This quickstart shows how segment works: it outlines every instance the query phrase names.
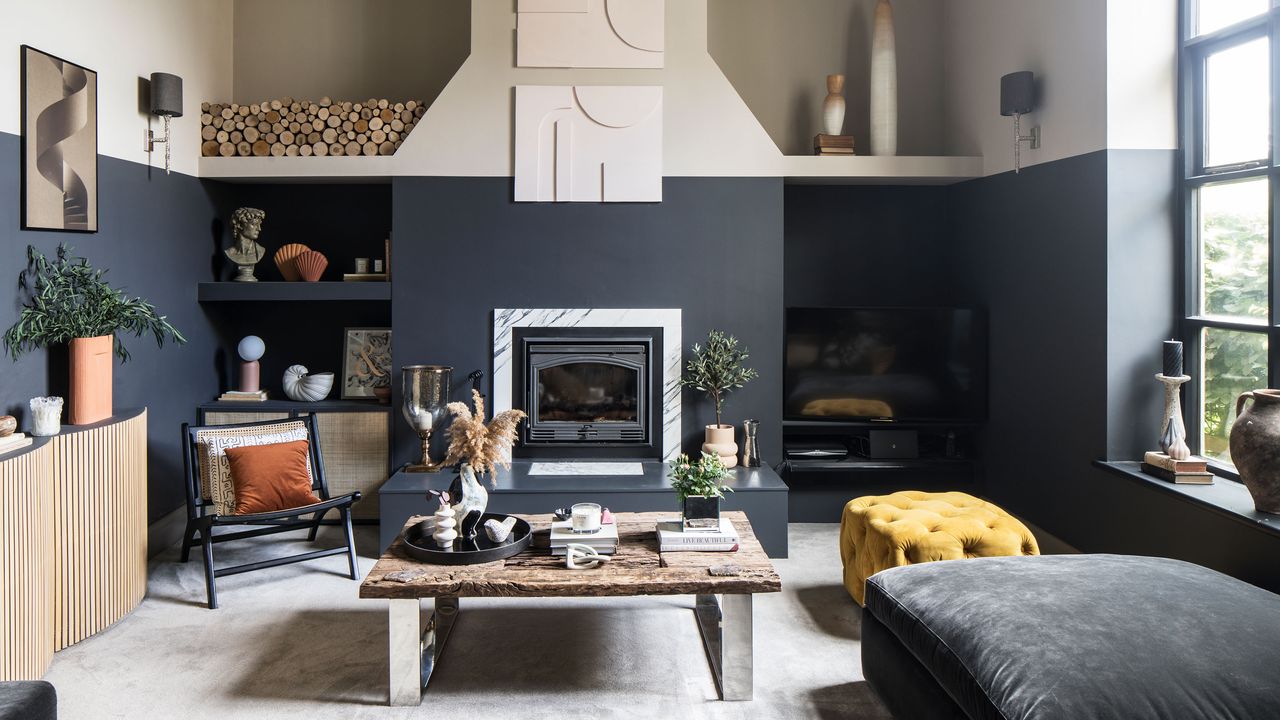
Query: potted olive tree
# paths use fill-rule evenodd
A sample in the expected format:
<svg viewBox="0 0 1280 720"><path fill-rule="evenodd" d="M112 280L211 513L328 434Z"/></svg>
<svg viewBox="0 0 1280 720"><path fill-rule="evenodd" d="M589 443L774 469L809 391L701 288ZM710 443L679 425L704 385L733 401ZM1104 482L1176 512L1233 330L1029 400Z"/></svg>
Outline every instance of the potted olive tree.
<svg viewBox="0 0 1280 720"><path fill-rule="evenodd" d="M112 414L112 353L127 362L129 355L118 334L153 335L159 347L168 339L181 344L187 340L151 304L139 298L128 298L122 291L112 288L103 278L107 270L93 269L85 258L72 256L68 247L60 244L52 260L32 246L28 247L28 266L19 275L19 288L25 298L18 320L4 333L3 340L7 351L15 362L24 352L63 343L69 345L71 424L87 424L107 418Z"/></svg>
<svg viewBox="0 0 1280 720"><path fill-rule="evenodd" d="M682 528L691 531L715 531L719 529L720 500L726 492L733 492L731 488L721 482L728 476L728 469L718 456L704 451L698 463L691 462L687 455L682 454L670 465L670 477L682 509Z"/></svg>
<svg viewBox="0 0 1280 720"><path fill-rule="evenodd" d="M749 381L757 377L756 370L743 366L749 356L746 348L740 348L737 338L718 330L711 330L708 334L705 346L695 343L692 347L693 356L687 364L687 375L681 378L681 384L703 392L712 400L715 410L715 424L706 426L702 452L717 455L727 468L736 467L738 447L735 441L734 426L722 423L722 413L726 396L733 390L741 388Z"/></svg>

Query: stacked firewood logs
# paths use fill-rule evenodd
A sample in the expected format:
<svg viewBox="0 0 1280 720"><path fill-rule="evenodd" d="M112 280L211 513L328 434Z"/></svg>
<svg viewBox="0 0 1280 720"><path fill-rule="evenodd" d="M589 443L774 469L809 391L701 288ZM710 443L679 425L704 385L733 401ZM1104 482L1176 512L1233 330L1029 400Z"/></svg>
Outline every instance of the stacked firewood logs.
<svg viewBox="0 0 1280 720"><path fill-rule="evenodd" d="M385 99L372 99L362 102L335 102L325 96L316 102L287 98L245 105L206 102L201 104L201 156L360 156L393 155L425 112L422 102L412 100L395 104Z"/></svg>

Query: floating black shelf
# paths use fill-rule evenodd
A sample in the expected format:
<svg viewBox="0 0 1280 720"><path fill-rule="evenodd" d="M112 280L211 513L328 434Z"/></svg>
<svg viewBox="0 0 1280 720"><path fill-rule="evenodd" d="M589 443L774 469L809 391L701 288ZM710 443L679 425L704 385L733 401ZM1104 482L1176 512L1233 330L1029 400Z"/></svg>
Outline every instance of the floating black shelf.
<svg viewBox="0 0 1280 720"><path fill-rule="evenodd" d="M840 459L789 459L784 463L794 472L826 472L894 471L915 470L958 471L972 472L975 462L970 458L929 457L906 459L873 459L857 457L848 457Z"/></svg>
<svg viewBox="0 0 1280 720"><path fill-rule="evenodd" d="M312 301L373 301L390 302L391 284L387 282L342 282L338 281L318 282L206 282L198 284L198 302Z"/></svg>

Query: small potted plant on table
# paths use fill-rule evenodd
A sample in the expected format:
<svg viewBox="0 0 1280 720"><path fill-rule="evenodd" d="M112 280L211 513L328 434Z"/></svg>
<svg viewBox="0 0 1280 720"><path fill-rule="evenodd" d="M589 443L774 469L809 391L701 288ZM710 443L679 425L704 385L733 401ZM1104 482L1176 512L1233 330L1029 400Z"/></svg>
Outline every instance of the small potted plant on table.
<svg viewBox="0 0 1280 720"><path fill-rule="evenodd" d="M713 401L715 412L715 424L706 426L703 452L717 455L726 468L736 467L738 447L735 440L733 425L722 424L722 411L726 397L732 390L741 388L758 375L756 370L743 366L749 355L745 348L739 348L738 339L719 330L711 330L708 334L705 346L695 343L692 347L693 356L687 364L687 376L681 378L681 384L703 392Z"/></svg>
<svg viewBox="0 0 1280 720"><path fill-rule="evenodd" d="M70 350L70 423L74 425L94 423L112 415L112 352L125 362L130 356L117 334L124 332L139 336L150 333L161 347L166 339L185 344L185 338L154 306L140 298L128 298L122 291L112 288L103 278L107 270L93 269L85 258L72 256L66 245L59 245L55 259L48 258L32 246L28 246L28 267L19 275L19 288L27 297L16 323L5 332L3 339L6 349L15 361L26 351L67 343Z"/></svg>
<svg viewBox="0 0 1280 720"><path fill-rule="evenodd" d="M703 452L699 462L691 462L687 455L682 454L671 464L670 475L673 487L682 506L682 526L685 531L715 531L719 529L720 501L724 494L733 490L721 482L730 474L724 463L714 454Z"/></svg>

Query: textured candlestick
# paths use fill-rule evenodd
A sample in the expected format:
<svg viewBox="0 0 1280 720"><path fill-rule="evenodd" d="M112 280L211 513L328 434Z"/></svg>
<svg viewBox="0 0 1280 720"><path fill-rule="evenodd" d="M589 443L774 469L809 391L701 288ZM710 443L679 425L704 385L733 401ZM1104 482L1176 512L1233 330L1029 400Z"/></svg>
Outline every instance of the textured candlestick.
<svg viewBox="0 0 1280 720"><path fill-rule="evenodd" d="M1179 377L1183 375L1183 343L1175 340L1163 341L1163 375L1174 378Z"/></svg>
<svg viewBox="0 0 1280 720"><path fill-rule="evenodd" d="M1186 432L1180 405L1180 386L1189 381L1191 377L1183 375L1171 377L1162 373L1155 376L1165 387L1165 405L1160 434L1160 446L1163 452L1175 460L1188 460L1191 454L1186 441Z"/></svg>

